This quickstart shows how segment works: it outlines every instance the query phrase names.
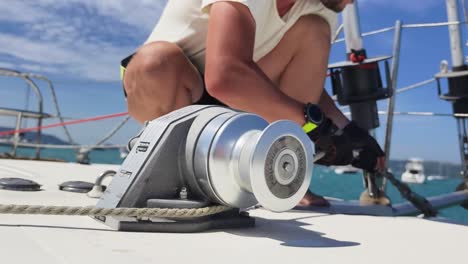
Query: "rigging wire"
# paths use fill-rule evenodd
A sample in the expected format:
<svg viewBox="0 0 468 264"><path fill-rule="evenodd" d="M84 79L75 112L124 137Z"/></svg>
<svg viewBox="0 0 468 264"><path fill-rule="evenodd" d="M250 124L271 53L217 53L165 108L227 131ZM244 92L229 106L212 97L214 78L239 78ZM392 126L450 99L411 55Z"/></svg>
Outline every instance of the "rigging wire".
<svg viewBox="0 0 468 264"><path fill-rule="evenodd" d="M410 85L399 89L395 92L396 94L409 91L410 90L416 89L431 83L437 80L435 78L431 78L431 79L426 80ZM342 106L338 109L342 110L345 110L349 108L351 106L347 105L346 106Z"/></svg>
<svg viewBox="0 0 468 264"><path fill-rule="evenodd" d="M396 92L397 94L400 93L415 89L431 83L437 80L434 78L430 78L432 79L425 80L415 84L399 89Z"/></svg>
<svg viewBox="0 0 468 264"><path fill-rule="evenodd" d="M332 44L336 42L339 36L343 30L344 28L344 24L341 24L336 30L333 38L332 39Z"/></svg>
<svg viewBox="0 0 468 264"><path fill-rule="evenodd" d="M99 146L100 146L103 144L117 133L130 119L130 117L128 114L122 122L121 122L112 130L105 136L94 145Z"/></svg>
<svg viewBox="0 0 468 264"><path fill-rule="evenodd" d="M444 26L457 25L464 24L468 26L468 20L463 21L447 22L428 23L412 24L408 24L402 25L402 28L416 28L437 27ZM383 33L390 31L395 30L395 29L394 25L390 27L384 28L364 33L361 34L362 37L365 37L378 34ZM345 42L345 38L339 38L341 39L336 39L333 43Z"/></svg>
<svg viewBox="0 0 468 264"><path fill-rule="evenodd" d="M90 149L88 150L95 149L119 149L127 147L127 145L125 144L109 145L69 145L47 144L43 144L29 143L19 142L18 141L17 146L22 147L31 148L40 147L38 148L53 149ZM9 140L0 140L0 144L10 144L13 143Z"/></svg>
<svg viewBox="0 0 468 264"><path fill-rule="evenodd" d="M76 120L58 123L43 126L27 128L16 130L1 131L0 136L10 135L12 134L25 132L36 131L52 128L56 127L60 127L66 125L71 125L84 123L96 121L113 118L117 117L126 116L128 115L128 112L121 112L123 113L118 113L112 114L93 117Z"/></svg>

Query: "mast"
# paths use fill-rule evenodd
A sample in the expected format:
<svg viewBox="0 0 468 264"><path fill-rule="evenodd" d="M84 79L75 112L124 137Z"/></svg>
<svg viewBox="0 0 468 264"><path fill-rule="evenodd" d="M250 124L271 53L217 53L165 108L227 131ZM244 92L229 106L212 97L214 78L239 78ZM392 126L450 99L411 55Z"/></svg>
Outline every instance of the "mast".
<svg viewBox="0 0 468 264"><path fill-rule="evenodd" d="M451 25L449 25L449 31L451 47L452 63L454 71L461 68L465 68L464 60L464 56L462 46L462 41L459 21L459 15L458 0L446 0L447 14L448 18L448 22L454 23Z"/></svg>
<svg viewBox="0 0 468 264"><path fill-rule="evenodd" d="M452 76L447 76L449 84L449 94L444 98L452 99L453 107L455 113L468 113L468 75L467 68L464 62L464 54L462 44L462 39L460 27L459 12L458 0L446 0L446 4L448 21L454 24L449 25L449 33L452 63L452 72L456 75ZM467 135L468 125L467 118L463 117L456 117L457 123L462 165L462 169L461 173L468 179L468 133Z"/></svg>
<svg viewBox="0 0 468 264"><path fill-rule="evenodd" d="M356 0L354 3L347 6L343 12L342 17L343 15L344 32L347 51L348 54L351 53L351 50L363 50L363 40L361 36L361 32L359 15L358 10L358 4Z"/></svg>
<svg viewBox="0 0 468 264"><path fill-rule="evenodd" d="M348 64L342 65L341 69L343 73L343 83L339 87L338 97L340 104L349 104L352 118L360 127L368 131L371 135L375 137L375 128L380 127L377 105L377 101L391 96L391 92L383 87L380 74L378 62L385 60L387 73L387 83L389 86L388 74L389 72L386 58L374 60L367 58L361 31L357 0L348 5L343 12L343 21ZM383 178L374 173L364 171L364 179L366 190L361 196L362 201L369 199L374 202L379 200L382 201L384 188ZM387 201L382 202L387 204Z"/></svg>

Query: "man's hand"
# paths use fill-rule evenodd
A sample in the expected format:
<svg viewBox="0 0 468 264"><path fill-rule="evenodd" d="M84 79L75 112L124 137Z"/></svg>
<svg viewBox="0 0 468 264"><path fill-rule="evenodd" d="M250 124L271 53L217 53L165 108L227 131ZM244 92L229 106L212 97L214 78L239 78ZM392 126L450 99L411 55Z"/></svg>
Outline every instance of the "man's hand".
<svg viewBox="0 0 468 264"><path fill-rule="evenodd" d="M353 150L351 144L349 144L348 139L342 135L337 135L338 128L336 126L330 119L323 115L323 120L317 128L312 131L308 133L309 138L313 141L315 145L315 149L316 153L322 152L326 155L315 163L326 166L337 165L346 165L350 164L353 160Z"/></svg>
<svg viewBox="0 0 468 264"><path fill-rule="evenodd" d="M315 148L317 153L321 152L326 153L324 157L315 163L326 166L337 165L347 165L352 163L353 159L353 151L351 145L347 141L345 137L332 135L330 136L323 136L316 140L315 144Z"/></svg>
<svg viewBox="0 0 468 264"><path fill-rule="evenodd" d="M343 136L347 139L348 143L352 149L354 158L351 163L355 167L363 169L370 172L381 171L385 170L385 154L378 144L375 139L353 122L350 122L343 130Z"/></svg>

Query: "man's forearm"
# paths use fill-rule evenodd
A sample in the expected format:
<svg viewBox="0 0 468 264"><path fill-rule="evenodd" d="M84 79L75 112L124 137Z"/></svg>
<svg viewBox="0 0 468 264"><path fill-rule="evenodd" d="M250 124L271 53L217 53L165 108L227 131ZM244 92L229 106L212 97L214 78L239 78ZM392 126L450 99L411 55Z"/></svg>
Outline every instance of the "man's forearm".
<svg viewBox="0 0 468 264"><path fill-rule="evenodd" d="M279 88L274 85L254 62L250 65L238 65L228 70L230 73L226 80L223 81L224 88L216 97L231 107L237 109L258 114L270 122L272 122L283 119L288 119L294 121L302 126L305 123L303 109L304 105L281 92ZM335 103L325 90L324 90L318 102L319 106L326 116L332 120L340 129L345 127L350 121L337 107Z"/></svg>
<svg viewBox="0 0 468 264"><path fill-rule="evenodd" d="M258 114L270 122L287 119L295 122L300 126L304 125L305 121L303 109L304 105L300 102L284 94L263 72L254 62L250 63L234 62L224 62L222 66L223 70L217 69L217 73L220 79L211 83L207 82L207 89L212 95L229 106L233 108Z"/></svg>
<svg viewBox="0 0 468 264"><path fill-rule="evenodd" d="M340 129L344 128L350 121L349 120L338 108L333 100L325 90L324 90L322 94L319 102L319 106L326 116L332 120Z"/></svg>

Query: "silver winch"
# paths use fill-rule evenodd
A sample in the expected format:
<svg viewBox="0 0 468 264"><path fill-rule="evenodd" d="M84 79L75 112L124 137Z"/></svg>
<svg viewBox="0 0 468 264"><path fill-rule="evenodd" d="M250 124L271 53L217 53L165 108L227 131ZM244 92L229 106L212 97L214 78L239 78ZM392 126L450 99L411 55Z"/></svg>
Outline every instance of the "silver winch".
<svg viewBox="0 0 468 264"><path fill-rule="evenodd" d="M199 208L215 204L223 205L237 209L220 218L196 219L173 222L173 227L170 231L197 231L204 228L220 226L220 222L230 221L229 227L233 225L233 218L242 221L243 214L239 214L239 208L246 208L258 205L275 212L286 211L296 206L307 190L311 181L314 149L311 141L299 126L290 121L280 121L270 124L259 116L249 113L239 112L223 107L198 105L186 107L149 122L139 135L133 140L130 152L99 202L97 207L110 208L124 207L139 208ZM119 230L146 231L150 229L167 232L167 219L163 221L154 219L134 219L114 217L98 219Z"/></svg>

